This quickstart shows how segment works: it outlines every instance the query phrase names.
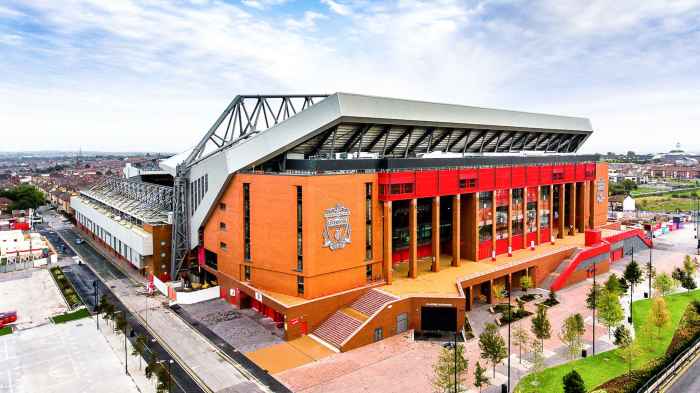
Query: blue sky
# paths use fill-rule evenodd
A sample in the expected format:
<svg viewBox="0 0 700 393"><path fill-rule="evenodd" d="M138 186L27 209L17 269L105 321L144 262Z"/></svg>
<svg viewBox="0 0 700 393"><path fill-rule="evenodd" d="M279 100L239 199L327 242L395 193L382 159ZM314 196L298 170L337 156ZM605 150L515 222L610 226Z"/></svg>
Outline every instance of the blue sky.
<svg viewBox="0 0 700 393"><path fill-rule="evenodd" d="M678 141L688 150L700 151L700 0L644 1L571 0L397 1L346 0L138 1L116 0L6 0L0 3L0 122L3 131L1 150L84 150L181 151L196 142L236 94L265 93L329 93L340 91L589 117L596 131L584 147L585 152L627 151L667 151Z"/></svg>

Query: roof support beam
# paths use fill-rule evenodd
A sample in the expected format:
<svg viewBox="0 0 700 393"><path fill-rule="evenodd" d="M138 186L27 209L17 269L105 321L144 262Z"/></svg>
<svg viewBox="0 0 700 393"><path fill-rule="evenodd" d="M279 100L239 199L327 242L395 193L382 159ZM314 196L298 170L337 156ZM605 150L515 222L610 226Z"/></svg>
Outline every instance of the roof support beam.
<svg viewBox="0 0 700 393"><path fill-rule="evenodd" d="M478 140L481 138L485 138L488 132L488 130L483 130L473 139L471 141L467 141L465 145L463 150L465 151L472 147L476 142ZM470 133L474 130L470 130L469 133L472 134Z"/></svg>
<svg viewBox="0 0 700 393"><path fill-rule="evenodd" d="M371 123L367 125L361 125L357 128L353 134L346 142L342 148L342 152L347 152L351 150L354 145L361 139L362 135L368 131L372 127Z"/></svg>
<svg viewBox="0 0 700 393"><path fill-rule="evenodd" d="M495 131L494 135L493 135L487 140L484 136L480 149L480 153L483 153L485 147L489 145L494 140L500 137L501 133L501 131Z"/></svg>
<svg viewBox="0 0 700 393"><path fill-rule="evenodd" d="M387 153L392 154L395 148L413 131L413 128L407 128L390 146L385 149L384 153L389 152Z"/></svg>
<svg viewBox="0 0 700 393"><path fill-rule="evenodd" d="M419 137L416 140L411 146L408 151L411 152L415 151L415 150L425 139L427 137L433 133L435 129L431 128L426 128L423 134Z"/></svg>
<svg viewBox="0 0 700 393"><path fill-rule="evenodd" d="M337 126L331 130L327 130L324 135L322 135L318 143L313 147L311 151L311 155L314 156L318 154L320 152L324 145L327 141L333 134L334 133Z"/></svg>
<svg viewBox="0 0 700 393"><path fill-rule="evenodd" d="M380 140L389 132L390 128L390 126L386 125L383 129L377 136L370 141L370 142L366 147L366 151L371 151Z"/></svg>
<svg viewBox="0 0 700 393"><path fill-rule="evenodd" d="M446 148L446 151L449 152L457 145L459 144L461 140L467 137L468 133L472 131L463 130L463 132L455 139L450 142L448 141ZM450 139L452 139L452 134L450 134Z"/></svg>
<svg viewBox="0 0 700 393"><path fill-rule="evenodd" d="M431 151L435 149L447 136L452 134L454 131L454 129L447 129L438 137L433 139L429 145L429 151Z"/></svg>

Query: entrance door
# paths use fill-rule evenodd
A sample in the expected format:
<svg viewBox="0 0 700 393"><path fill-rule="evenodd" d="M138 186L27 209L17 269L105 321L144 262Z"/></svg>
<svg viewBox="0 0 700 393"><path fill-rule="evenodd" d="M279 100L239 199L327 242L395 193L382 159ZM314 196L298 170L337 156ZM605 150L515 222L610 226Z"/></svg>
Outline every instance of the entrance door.
<svg viewBox="0 0 700 393"><path fill-rule="evenodd" d="M408 330L408 318L407 313L402 313L397 316L397 334L400 333L404 332Z"/></svg>

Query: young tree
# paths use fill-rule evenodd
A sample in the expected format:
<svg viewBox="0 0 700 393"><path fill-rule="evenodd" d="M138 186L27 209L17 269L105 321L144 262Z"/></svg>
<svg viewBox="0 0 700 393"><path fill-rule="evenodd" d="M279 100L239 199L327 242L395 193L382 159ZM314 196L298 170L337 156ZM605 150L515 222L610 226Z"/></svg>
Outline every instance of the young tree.
<svg viewBox="0 0 700 393"><path fill-rule="evenodd" d="M580 375L576 370L572 370L571 372L567 374L563 377L564 393L586 393L585 385Z"/></svg>
<svg viewBox="0 0 700 393"><path fill-rule="evenodd" d="M548 300L550 304L552 306L558 303L558 301L555 290L550 290L548 297Z"/></svg>
<svg viewBox="0 0 700 393"><path fill-rule="evenodd" d="M656 276L656 268L652 265L648 263L643 263L641 266L643 273L643 277L645 277L645 279L651 280L653 285L653 282ZM653 294L649 294L650 298Z"/></svg>
<svg viewBox="0 0 700 393"><path fill-rule="evenodd" d="M465 390L463 374L468 368L468 362L465 358L463 345L457 344L455 358L455 347L443 347L436 363L433 367L435 375L433 381L434 393L442 393L461 392ZM456 382L454 376L457 375Z"/></svg>
<svg viewBox="0 0 700 393"><path fill-rule="evenodd" d="M156 356L154 352L149 352L149 356L145 370L145 375L148 380L150 380L153 376L155 372L155 370L158 365Z"/></svg>
<svg viewBox="0 0 700 393"><path fill-rule="evenodd" d="M520 277L520 284L522 288L523 291L527 294L528 289L532 288L533 286L533 282L531 276L527 275Z"/></svg>
<svg viewBox="0 0 700 393"><path fill-rule="evenodd" d="M536 382L539 384L540 380L540 374L545 368L545 360L543 346L540 341L535 340L531 343L533 344L532 355L532 364L530 370Z"/></svg>
<svg viewBox="0 0 700 393"><path fill-rule="evenodd" d="M697 287L692 275L688 273L685 269L676 268L672 273L672 278L682 286L685 290L689 291Z"/></svg>
<svg viewBox="0 0 700 393"><path fill-rule="evenodd" d="M683 269L688 275L692 276L696 273L697 269L697 263L693 261L689 255L686 255L684 258Z"/></svg>
<svg viewBox="0 0 700 393"><path fill-rule="evenodd" d="M489 384L489 380L486 374L486 369L482 367L477 360L476 367L474 373L474 386L478 388L480 393L481 393L483 387Z"/></svg>
<svg viewBox="0 0 700 393"><path fill-rule="evenodd" d="M621 288L619 280L616 274L612 273L608 278L604 285L608 292L617 294L619 296L622 292L621 293Z"/></svg>
<svg viewBox="0 0 700 393"><path fill-rule="evenodd" d="M620 304L618 294L611 292L604 288L601 292L601 296L597 305L599 313L599 317L604 326L608 327L609 338L611 335L611 329L619 324L624 318L624 313Z"/></svg>
<svg viewBox="0 0 700 393"><path fill-rule="evenodd" d="M531 324L532 322L531 330L536 338L540 339L543 346L544 339L549 339L551 336L551 325L549 320L548 320L546 307L539 305L536 315L532 319Z"/></svg>
<svg viewBox="0 0 700 393"><path fill-rule="evenodd" d="M142 366L142 358L145 353L146 349L147 338L142 334L138 334L134 343L132 351L132 356L138 356L139 360L139 371Z"/></svg>
<svg viewBox="0 0 700 393"><path fill-rule="evenodd" d="M501 284L495 284L494 282L492 289L492 294L494 298L495 298L497 303L503 303L504 300L507 299L507 292L505 288L505 285Z"/></svg>
<svg viewBox="0 0 700 393"><path fill-rule="evenodd" d="M661 329L668 325L670 321L670 314L667 307L665 300L661 297L657 296L652 299L651 309L649 317L654 326L657 328L657 338L661 338Z"/></svg>
<svg viewBox="0 0 700 393"><path fill-rule="evenodd" d="M623 276L629 284L630 288L630 313L632 313L632 303L634 287L642 282L642 272L638 265L636 261L632 261L625 268Z"/></svg>
<svg viewBox="0 0 700 393"><path fill-rule="evenodd" d="M616 328L614 335L614 344L618 346L620 350L619 353L628 364L628 376L632 375L631 374L632 366L632 362L633 358L637 352L637 348L633 341L631 334L628 328L624 325L621 325Z"/></svg>
<svg viewBox="0 0 700 393"><path fill-rule="evenodd" d="M673 278L666 273L659 273L655 278L653 284L655 290L659 292L661 296L665 296L669 294L674 291L677 285Z"/></svg>
<svg viewBox="0 0 700 393"><path fill-rule="evenodd" d="M593 310L597 308L597 303L599 298L600 300L601 289L600 285L596 283L596 284L590 287L588 294L587 292L586 303L586 307L591 310Z"/></svg>
<svg viewBox="0 0 700 393"><path fill-rule="evenodd" d="M119 331L123 331L125 335L126 334L126 330L127 322L123 312L116 315L115 324L115 330Z"/></svg>
<svg viewBox="0 0 700 393"><path fill-rule="evenodd" d="M513 342L519 349L519 362L522 363L522 353L523 347L527 347L530 343L530 337L526 329L523 328L519 322L518 324L512 332L513 336Z"/></svg>
<svg viewBox="0 0 700 393"><path fill-rule="evenodd" d="M489 360L492 365L493 371L493 376L495 379L495 368L498 363L508 356L505 342L503 338L499 333L496 325L492 323L487 323L484 330L479 337L479 347L481 351L481 357Z"/></svg>
<svg viewBox="0 0 700 393"><path fill-rule="evenodd" d="M578 313L569 316L565 319L560 331L559 336L560 340L567 345L568 353L573 360L580 352L583 346L583 342L582 338L585 331L583 317Z"/></svg>

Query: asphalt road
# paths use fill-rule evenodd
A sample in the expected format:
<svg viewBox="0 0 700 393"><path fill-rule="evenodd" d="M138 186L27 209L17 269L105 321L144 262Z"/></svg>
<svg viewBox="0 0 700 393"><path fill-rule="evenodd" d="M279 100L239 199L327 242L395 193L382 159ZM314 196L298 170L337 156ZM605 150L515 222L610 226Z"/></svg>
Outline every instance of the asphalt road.
<svg viewBox="0 0 700 393"><path fill-rule="evenodd" d="M666 391L668 393L683 393L700 392L700 361L696 359L693 365L685 371L685 373L678 378L673 385L669 387Z"/></svg>
<svg viewBox="0 0 700 393"><path fill-rule="evenodd" d="M128 324L134 331L133 337L128 337L132 344L135 342L137 335L142 334L147 338L148 351L155 353L157 359L168 363L172 361L172 372L173 380L172 391L176 393L193 393L204 392L191 377L170 355L111 291L99 277L85 264L73 264L63 267L64 272L74 286L79 295L91 311L95 310L94 282L97 281L99 297L106 295L112 305L113 303L117 310L125 313ZM58 229L62 236L71 243L66 254L59 254L59 257L76 255L70 247L77 249L85 258L85 263L89 263L91 267L100 273L100 275L118 280L126 280L130 285L134 285L125 274L120 271L110 263L87 243L74 244L78 236L72 229ZM66 246L62 239L54 233L53 236L47 236L56 249L60 250L61 245ZM50 233L51 229L45 228L39 229ZM101 323L100 329L110 328ZM144 360L148 361L148 354Z"/></svg>

